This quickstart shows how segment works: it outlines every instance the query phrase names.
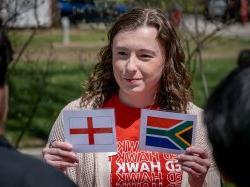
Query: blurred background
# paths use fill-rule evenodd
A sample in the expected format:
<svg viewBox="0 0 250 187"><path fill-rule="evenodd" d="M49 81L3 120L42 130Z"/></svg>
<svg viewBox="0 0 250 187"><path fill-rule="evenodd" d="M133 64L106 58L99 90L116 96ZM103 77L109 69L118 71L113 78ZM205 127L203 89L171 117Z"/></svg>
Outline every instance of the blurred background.
<svg viewBox="0 0 250 187"><path fill-rule="evenodd" d="M96 55L99 49L106 44L107 40L106 34L109 28L118 17L132 8L140 6L160 8L168 17L171 23L176 29L182 40L186 55L186 65L192 75L193 81L192 85L194 102L198 106L203 107L207 97L220 80L232 69L236 66L238 53L242 50L250 48L250 4L249 0L129 0L0 0L0 9L1 27L7 34L14 50L14 59L8 69L7 79L10 91L8 119L6 123L7 131L7 137L13 145L25 152L29 148L40 150L46 143L50 130L60 111L64 105L80 96L84 90L84 83L89 76L94 65L97 61Z"/></svg>

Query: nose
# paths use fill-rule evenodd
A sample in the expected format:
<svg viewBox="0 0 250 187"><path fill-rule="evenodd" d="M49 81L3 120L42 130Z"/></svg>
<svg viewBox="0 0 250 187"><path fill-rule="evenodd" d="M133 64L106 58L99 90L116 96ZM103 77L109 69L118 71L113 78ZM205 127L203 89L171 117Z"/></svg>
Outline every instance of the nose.
<svg viewBox="0 0 250 187"><path fill-rule="evenodd" d="M137 65L138 61L137 63L138 60L136 56L137 55L132 55L132 53L128 60L126 66L127 73L128 72L132 72L130 73L137 71Z"/></svg>

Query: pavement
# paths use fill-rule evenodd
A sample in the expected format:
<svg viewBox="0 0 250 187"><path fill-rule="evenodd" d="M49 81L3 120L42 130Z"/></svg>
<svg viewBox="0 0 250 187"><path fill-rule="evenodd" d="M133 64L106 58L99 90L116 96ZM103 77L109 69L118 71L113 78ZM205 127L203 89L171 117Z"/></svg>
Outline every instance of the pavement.
<svg viewBox="0 0 250 187"><path fill-rule="evenodd" d="M198 28L199 32L211 33L216 27L222 27L223 29L217 33L218 36L237 37L244 39L250 39L250 22L244 24L237 22L226 26L226 25L220 22L212 22L205 19L201 16L198 16L197 18ZM181 26L182 28L186 28L193 33L195 32L195 17L192 15L184 15Z"/></svg>
<svg viewBox="0 0 250 187"><path fill-rule="evenodd" d="M42 158L42 151L43 147L37 147L35 148L20 148L19 151L25 154L27 154L31 156L33 156L40 159Z"/></svg>
<svg viewBox="0 0 250 187"><path fill-rule="evenodd" d="M237 22L225 27L225 25L224 25L222 30L216 34L219 35L233 37L239 37L243 38L250 39L250 21L246 24L242 24L238 22ZM199 15L197 16L198 20L198 28L201 32L205 30L205 32L209 33L218 26L222 26L222 23L218 21L214 21L212 22L205 19L204 16ZM195 19L194 15L188 14L184 14L181 24L181 27L187 27L190 31L195 32ZM77 28L81 30L88 28L98 29L102 29L106 30L108 27L101 23L80 23Z"/></svg>

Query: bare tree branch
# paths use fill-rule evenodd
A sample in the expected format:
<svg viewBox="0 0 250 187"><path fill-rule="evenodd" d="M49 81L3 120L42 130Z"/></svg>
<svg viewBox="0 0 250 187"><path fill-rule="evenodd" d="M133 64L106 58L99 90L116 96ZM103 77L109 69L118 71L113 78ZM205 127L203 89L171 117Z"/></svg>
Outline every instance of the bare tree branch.
<svg viewBox="0 0 250 187"><path fill-rule="evenodd" d="M10 67L8 73L7 72L7 77L8 77L10 72L15 68L15 66L19 61L25 51L33 39L37 31L38 26L39 28L40 23L38 18L37 9L38 7L37 0L34 0L34 4L33 6L34 12L34 16L36 23L36 27L34 27L32 28L32 32L26 41L23 45L17 57Z"/></svg>
<svg viewBox="0 0 250 187"><path fill-rule="evenodd" d="M18 148L21 141L25 133L30 127L39 107L39 105L41 101L44 96L44 91L41 90L45 90L48 85L47 80L48 75L49 71L49 66L52 62L53 50L53 46L51 43L50 46L48 58L45 68L40 74L41 79L42 79L37 90L38 95L37 96L35 101L32 107L31 106L31 111L26 122L23 126L22 130L16 141L15 146L15 148ZM38 58L37 61L38 63Z"/></svg>

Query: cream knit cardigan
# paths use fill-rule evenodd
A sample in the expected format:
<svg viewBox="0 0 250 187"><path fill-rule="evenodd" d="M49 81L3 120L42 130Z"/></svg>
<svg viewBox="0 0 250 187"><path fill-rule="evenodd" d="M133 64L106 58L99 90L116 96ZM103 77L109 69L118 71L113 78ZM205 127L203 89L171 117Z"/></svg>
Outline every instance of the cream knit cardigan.
<svg viewBox="0 0 250 187"><path fill-rule="evenodd" d="M79 162L78 166L67 169L66 174L80 187L110 187L109 172L109 164L108 159L109 153L77 153L77 157L79 158ZM211 156L211 151L208 144L204 126L203 123L203 119L202 115L203 111L192 103L189 103L187 111L188 115L189 114L197 115L197 123L195 133L196 137L195 138L195 144L203 148L208 151ZM81 109L80 104L81 99L80 98L70 103L62 110L57 119L54 124L50 133L49 140L48 142L55 140L64 141L63 126L63 122L62 111L65 110L77 110ZM203 187L220 187L220 177L213 161L212 164L207 174ZM188 180L188 174L185 172L183 172L182 187L189 187ZM87 109L91 109L90 105Z"/></svg>

